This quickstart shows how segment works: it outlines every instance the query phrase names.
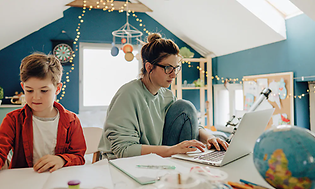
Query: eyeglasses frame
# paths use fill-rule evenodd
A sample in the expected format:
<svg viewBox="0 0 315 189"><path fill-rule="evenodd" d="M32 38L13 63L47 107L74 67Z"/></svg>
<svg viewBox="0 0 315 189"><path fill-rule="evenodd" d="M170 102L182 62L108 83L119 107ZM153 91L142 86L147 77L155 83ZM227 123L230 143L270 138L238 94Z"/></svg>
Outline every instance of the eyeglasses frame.
<svg viewBox="0 0 315 189"><path fill-rule="evenodd" d="M174 72L175 69L176 71L176 68L179 68L178 73L175 73L176 76L180 71L182 66L180 65L179 65L175 67L171 65L166 65L168 66L157 64L153 64L160 67L164 69L165 74L170 74ZM172 67L172 71L168 73L166 71L166 67Z"/></svg>

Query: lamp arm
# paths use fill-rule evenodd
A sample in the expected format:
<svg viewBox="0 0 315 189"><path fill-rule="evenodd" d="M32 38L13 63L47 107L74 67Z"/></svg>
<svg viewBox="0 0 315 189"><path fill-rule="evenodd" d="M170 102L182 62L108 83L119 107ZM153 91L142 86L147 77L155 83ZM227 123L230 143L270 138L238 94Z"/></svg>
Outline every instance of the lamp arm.
<svg viewBox="0 0 315 189"><path fill-rule="evenodd" d="M266 99L268 99L271 92L272 92L271 89L267 88L264 88L260 94L259 98L258 98L250 108L248 111L249 112L255 111L260 104ZM237 127L234 127L234 129L231 134L227 140L227 142L231 142L232 139L237 129ZM241 119L242 118L239 118L239 122ZM228 124L230 121L226 124L228 125ZM239 124L238 122L237 126ZM234 120L234 117L233 118Z"/></svg>

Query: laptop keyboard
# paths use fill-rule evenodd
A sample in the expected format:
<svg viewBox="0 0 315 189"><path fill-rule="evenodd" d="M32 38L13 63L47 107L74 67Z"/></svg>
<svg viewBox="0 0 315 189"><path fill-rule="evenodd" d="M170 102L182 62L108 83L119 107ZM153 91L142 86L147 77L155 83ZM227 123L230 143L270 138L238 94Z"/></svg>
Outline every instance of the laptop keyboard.
<svg viewBox="0 0 315 189"><path fill-rule="evenodd" d="M194 157L194 159L197 159L209 161L213 161L217 162L222 160L224 156L226 151L214 151L201 155Z"/></svg>

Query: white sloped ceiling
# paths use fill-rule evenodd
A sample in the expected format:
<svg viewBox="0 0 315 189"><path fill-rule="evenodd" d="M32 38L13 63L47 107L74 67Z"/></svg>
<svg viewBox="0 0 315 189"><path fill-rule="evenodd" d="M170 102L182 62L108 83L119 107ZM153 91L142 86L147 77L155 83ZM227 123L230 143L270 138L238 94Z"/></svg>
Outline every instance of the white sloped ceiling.
<svg viewBox="0 0 315 189"><path fill-rule="evenodd" d="M30 0L26 1L22 0L0 0L1 3L0 8L0 50L19 40L28 35L32 33L60 18L63 17L63 11L68 8L67 3L71 2L71 0Z"/></svg>
<svg viewBox="0 0 315 189"><path fill-rule="evenodd" d="M142 3L154 11L147 13L149 15L197 51L204 56L210 55L215 56L220 56L252 48L272 43L286 39L285 32L284 18L279 18L275 10L271 11L264 0L183 0L138 0ZM65 9L69 8L66 4L71 2L71 0L58 0L54 1L48 0L33 0L25 1L19 0L15 1L1 0L0 13L0 50L45 26L62 17ZM291 0L294 4L310 17L315 20L315 4L313 0ZM277 22L268 23L268 17L272 19ZM251 5L251 9L245 6L247 4ZM269 12L264 10L263 8L269 9Z"/></svg>
<svg viewBox="0 0 315 189"><path fill-rule="evenodd" d="M239 2L234 0L176 0L161 0L157 1L147 0L139 0L144 4L154 11L146 14L148 14L193 48L204 56L211 54L213 56L220 56L272 43L286 39L285 32L275 31L270 25L261 20L264 9L256 15L246 8ZM279 28L284 28L281 30L285 30L284 19L280 18L284 21L279 21ZM266 1L255 0L256 6L260 5L257 3L263 3ZM252 0L246 1L250 3Z"/></svg>

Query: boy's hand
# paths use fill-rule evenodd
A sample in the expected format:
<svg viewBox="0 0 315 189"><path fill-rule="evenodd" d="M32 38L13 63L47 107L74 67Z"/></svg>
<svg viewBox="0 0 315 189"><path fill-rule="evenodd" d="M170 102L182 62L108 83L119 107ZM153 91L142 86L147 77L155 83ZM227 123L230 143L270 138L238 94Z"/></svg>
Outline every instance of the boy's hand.
<svg viewBox="0 0 315 189"><path fill-rule="evenodd" d="M49 172L52 172L60 168L65 164L65 160L62 158L58 156L54 155L45 155L37 161L33 167L33 169L39 173L49 170Z"/></svg>

